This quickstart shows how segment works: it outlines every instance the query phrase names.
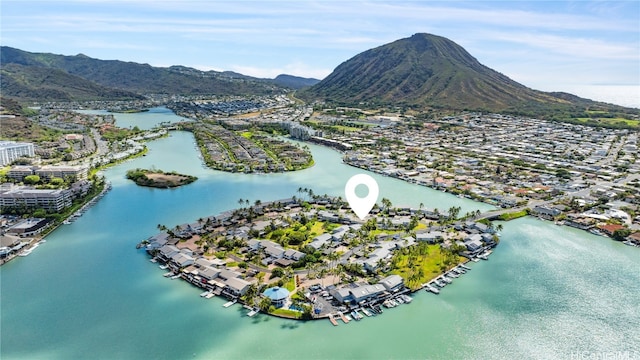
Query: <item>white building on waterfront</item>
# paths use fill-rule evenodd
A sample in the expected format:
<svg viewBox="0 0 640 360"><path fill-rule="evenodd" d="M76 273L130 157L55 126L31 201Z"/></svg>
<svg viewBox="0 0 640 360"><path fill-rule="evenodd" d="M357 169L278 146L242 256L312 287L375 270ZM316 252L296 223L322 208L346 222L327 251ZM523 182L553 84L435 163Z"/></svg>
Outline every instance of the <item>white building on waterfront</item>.
<svg viewBox="0 0 640 360"><path fill-rule="evenodd" d="M0 190L0 210L4 210L10 208L19 208L34 209L41 208L48 211L54 212L58 212L67 207L72 206L73 195L72 191L65 189L37 189L21 186L3 186Z"/></svg>
<svg viewBox="0 0 640 360"><path fill-rule="evenodd" d="M17 159L21 157L32 157L35 155L34 150L34 145L30 143L25 143L10 141L0 141L0 166L4 166L11 163Z"/></svg>

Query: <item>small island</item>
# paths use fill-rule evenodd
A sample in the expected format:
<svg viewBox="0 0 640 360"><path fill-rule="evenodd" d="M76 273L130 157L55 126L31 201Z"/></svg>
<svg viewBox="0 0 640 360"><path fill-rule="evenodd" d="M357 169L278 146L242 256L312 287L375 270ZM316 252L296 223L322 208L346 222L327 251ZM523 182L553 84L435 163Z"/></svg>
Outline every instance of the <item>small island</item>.
<svg viewBox="0 0 640 360"><path fill-rule="evenodd" d="M150 187L163 188L171 188L189 184L197 180L197 177L189 175L180 174L173 171L171 172L166 172L155 169L150 170L137 168L127 171L126 177L129 179L134 181L137 185Z"/></svg>

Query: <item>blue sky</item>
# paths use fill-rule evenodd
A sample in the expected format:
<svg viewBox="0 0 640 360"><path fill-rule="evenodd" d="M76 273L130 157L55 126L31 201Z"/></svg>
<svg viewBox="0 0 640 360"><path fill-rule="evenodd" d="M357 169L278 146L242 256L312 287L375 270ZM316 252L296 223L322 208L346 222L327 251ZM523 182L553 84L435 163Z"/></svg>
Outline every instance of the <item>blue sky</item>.
<svg viewBox="0 0 640 360"><path fill-rule="evenodd" d="M609 84L640 85L640 1L500 1L496 2L370 1L243 1L90 0L58 1L1 0L1 44L35 52L49 52L68 55L82 53L95 58L132 61L160 66L179 64L203 69L230 70L253 76L274 77L281 73L320 78L327 75L342 62L363 51L420 32L427 32L446 37L460 44L484 64L528 86L542 90L566 90L584 85Z"/></svg>

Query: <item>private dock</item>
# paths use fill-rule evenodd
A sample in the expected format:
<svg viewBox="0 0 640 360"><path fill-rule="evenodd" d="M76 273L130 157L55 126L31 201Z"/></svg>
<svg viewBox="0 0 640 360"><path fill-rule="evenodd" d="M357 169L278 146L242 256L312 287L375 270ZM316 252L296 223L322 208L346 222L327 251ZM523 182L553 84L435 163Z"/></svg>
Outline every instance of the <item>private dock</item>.
<svg viewBox="0 0 640 360"><path fill-rule="evenodd" d="M227 308L233 305L237 302L237 300L234 300L230 301L224 304L223 307Z"/></svg>
<svg viewBox="0 0 640 360"><path fill-rule="evenodd" d="M329 320L334 326L338 326L338 324L334 317L333 318L333 314L329 314Z"/></svg>
<svg viewBox="0 0 640 360"><path fill-rule="evenodd" d="M342 313L340 313L342 312L338 313L341 319L345 324L349 323L349 319Z"/></svg>

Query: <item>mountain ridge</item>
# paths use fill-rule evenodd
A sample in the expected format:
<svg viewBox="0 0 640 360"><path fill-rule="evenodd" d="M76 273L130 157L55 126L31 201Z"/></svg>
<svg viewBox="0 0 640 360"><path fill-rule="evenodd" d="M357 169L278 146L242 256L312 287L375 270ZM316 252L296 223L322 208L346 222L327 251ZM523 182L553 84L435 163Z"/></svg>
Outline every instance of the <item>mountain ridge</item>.
<svg viewBox="0 0 640 360"><path fill-rule="evenodd" d="M482 64L458 44L444 37L418 32L410 37L401 39L370 49L358 54L339 65L330 75L317 84L300 92L298 96L306 101L318 100L346 104L397 105L418 108L446 108L456 110L476 110L497 112L524 111L536 112L546 108L553 110L568 110L599 103L573 96L561 96L557 93L544 92L531 89Z"/></svg>

